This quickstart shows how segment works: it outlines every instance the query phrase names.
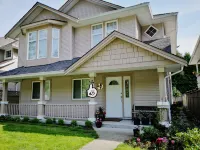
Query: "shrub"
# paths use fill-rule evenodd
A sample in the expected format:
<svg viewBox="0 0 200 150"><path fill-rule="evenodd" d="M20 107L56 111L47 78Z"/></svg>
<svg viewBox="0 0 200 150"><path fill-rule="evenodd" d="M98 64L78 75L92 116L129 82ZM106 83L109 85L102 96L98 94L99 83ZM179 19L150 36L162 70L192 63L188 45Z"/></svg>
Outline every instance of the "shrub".
<svg viewBox="0 0 200 150"><path fill-rule="evenodd" d="M195 128L191 130L189 130L189 128L187 132L181 132L176 134L176 135L178 139L178 141L180 141L183 145L185 149L196 149L194 150L200 149L200 129L196 128Z"/></svg>
<svg viewBox="0 0 200 150"><path fill-rule="evenodd" d="M144 132L141 136L141 138L149 141L155 141L153 140L158 139L156 138L162 136L162 135L161 131L160 133L159 130L153 127L144 127L143 130Z"/></svg>
<svg viewBox="0 0 200 150"><path fill-rule="evenodd" d="M63 119L59 119L58 121L58 125L64 125L64 120Z"/></svg>
<svg viewBox="0 0 200 150"><path fill-rule="evenodd" d="M87 120L85 123L85 126L88 128L92 128L93 125L91 121Z"/></svg>
<svg viewBox="0 0 200 150"><path fill-rule="evenodd" d="M77 126L77 121L76 120L72 120L71 122L71 126L74 126L72 127Z"/></svg>
<svg viewBox="0 0 200 150"><path fill-rule="evenodd" d="M39 123L40 122L39 119L35 118L29 121L32 123Z"/></svg>
<svg viewBox="0 0 200 150"><path fill-rule="evenodd" d="M53 118L53 123L56 124L56 118Z"/></svg>
<svg viewBox="0 0 200 150"><path fill-rule="evenodd" d="M8 121L12 121L13 119L11 116L7 115L6 117L5 115L5 120Z"/></svg>
<svg viewBox="0 0 200 150"><path fill-rule="evenodd" d="M13 121L17 122L21 122L21 121L20 117L15 117L14 116Z"/></svg>
<svg viewBox="0 0 200 150"><path fill-rule="evenodd" d="M53 120L51 118L47 118L49 119L46 119L46 124L53 124Z"/></svg>
<svg viewBox="0 0 200 150"><path fill-rule="evenodd" d="M0 116L0 121L5 121L5 116L3 115Z"/></svg>
<svg viewBox="0 0 200 150"><path fill-rule="evenodd" d="M25 116L22 120L22 122L27 122L31 119L29 117Z"/></svg>

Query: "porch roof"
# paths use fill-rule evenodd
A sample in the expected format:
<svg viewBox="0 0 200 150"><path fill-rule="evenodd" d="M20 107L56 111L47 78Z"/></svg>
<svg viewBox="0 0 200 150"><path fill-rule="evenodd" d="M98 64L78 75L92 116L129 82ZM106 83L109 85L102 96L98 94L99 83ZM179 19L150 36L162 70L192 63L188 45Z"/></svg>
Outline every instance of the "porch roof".
<svg viewBox="0 0 200 150"><path fill-rule="evenodd" d="M49 64L36 66L24 67L25 66L17 68L6 72L0 73L0 78L1 78L5 76L14 76L28 74L32 74L52 72L57 72L59 71L63 73L64 76L64 71L65 69L70 67L73 64L79 60L79 58L74 58L71 60L66 60L53 63Z"/></svg>

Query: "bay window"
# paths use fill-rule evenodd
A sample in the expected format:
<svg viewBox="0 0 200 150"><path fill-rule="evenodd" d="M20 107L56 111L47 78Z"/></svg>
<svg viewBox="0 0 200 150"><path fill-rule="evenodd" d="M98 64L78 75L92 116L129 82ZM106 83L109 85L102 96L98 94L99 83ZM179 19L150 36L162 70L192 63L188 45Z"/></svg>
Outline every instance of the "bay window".
<svg viewBox="0 0 200 150"><path fill-rule="evenodd" d="M92 38L92 42L91 46L93 47L99 43L103 38L103 24L99 24L97 25L93 25L92 28L92 36L91 34Z"/></svg>
<svg viewBox="0 0 200 150"><path fill-rule="evenodd" d="M110 34L112 32L116 30L118 30L118 24L117 20L113 21L110 21L105 23L105 28L106 36Z"/></svg>
<svg viewBox="0 0 200 150"><path fill-rule="evenodd" d="M38 33L38 56L39 60L41 58L46 58L47 56L47 30L39 30Z"/></svg>
<svg viewBox="0 0 200 150"><path fill-rule="evenodd" d="M59 41L60 37L60 29L54 28L52 30L52 49L51 56L54 58L58 58L59 56L59 45L60 39Z"/></svg>
<svg viewBox="0 0 200 150"><path fill-rule="evenodd" d="M89 88L90 83L90 79L74 79L73 82L73 98L74 100L79 99L77 100L86 99L88 98L87 91Z"/></svg>
<svg viewBox="0 0 200 150"><path fill-rule="evenodd" d="M37 43L37 32L36 31L34 32L30 32L28 35L28 60L31 60L36 59L36 55Z"/></svg>

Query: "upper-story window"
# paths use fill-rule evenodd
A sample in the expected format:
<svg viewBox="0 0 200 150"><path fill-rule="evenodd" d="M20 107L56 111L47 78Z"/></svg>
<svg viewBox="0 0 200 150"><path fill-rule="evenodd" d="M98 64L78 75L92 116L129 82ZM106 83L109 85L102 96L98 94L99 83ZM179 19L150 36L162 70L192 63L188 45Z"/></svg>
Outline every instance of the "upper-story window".
<svg viewBox="0 0 200 150"><path fill-rule="evenodd" d="M58 58L59 56L59 47L60 43L59 45L60 39L60 29L54 28L52 30L52 49L51 56L54 58Z"/></svg>
<svg viewBox="0 0 200 150"><path fill-rule="evenodd" d="M46 58L47 56L47 30L46 29L44 30L39 30L38 33L38 59L42 58Z"/></svg>
<svg viewBox="0 0 200 150"><path fill-rule="evenodd" d="M96 24L98 25L93 25L92 28L92 33L91 37L92 35L92 41L91 39L92 43L91 45L92 47L98 44L103 38L103 24Z"/></svg>
<svg viewBox="0 0 200 150"><path fill-rule="evenodd" d="M5 59L11 59L12 57L12 50L9 50L5 51Z"/></svg>
<svg viewBox="0 0 200 150"><path fill-rule="evenodd" d="M149 36L152 37L157 33L158 29L154 28L156 27L150 26L146 31L145 33Z"/></svg>
<svg viewBox="0 0 200 150"><path fill-rule="evenodd" d="M30 32L28 35L28 60L31 60L36 59L36 55L37 43L37 33L35 30L34 32Z"/></svg>
<svg viewBox="0 0 200 150"><path fill-rule="evenodd" d="M114 21L110 21L105 23L105 25L106 29L105 27L106 36L110 34L112 32L116 30L118 30L118 21L116 20Z"/></svg>

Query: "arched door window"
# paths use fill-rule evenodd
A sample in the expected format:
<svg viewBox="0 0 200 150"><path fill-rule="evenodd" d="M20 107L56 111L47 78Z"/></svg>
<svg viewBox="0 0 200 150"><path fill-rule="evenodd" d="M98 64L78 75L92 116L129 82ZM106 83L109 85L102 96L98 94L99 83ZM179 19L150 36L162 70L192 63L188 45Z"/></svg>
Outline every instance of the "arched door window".
<svg viewBox="0 0 200 150"><path fill-rule="evenodd" d="M119 85L119 83L115 80L114 80L110 82L109 85Z"/></svg>

